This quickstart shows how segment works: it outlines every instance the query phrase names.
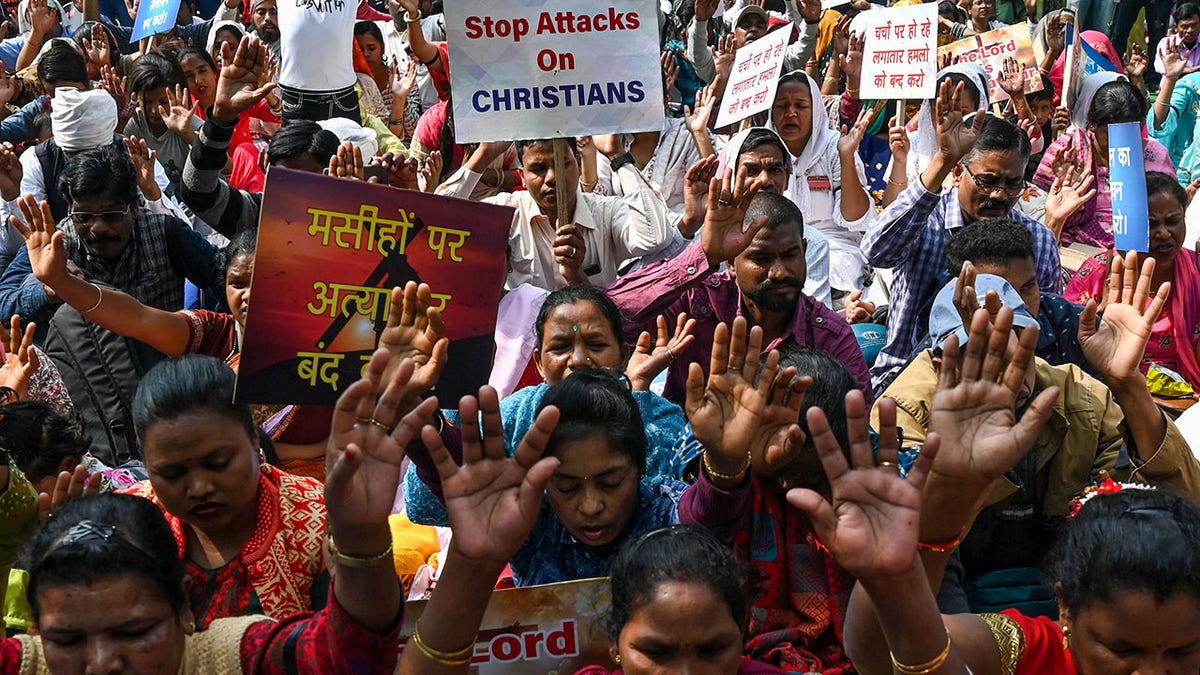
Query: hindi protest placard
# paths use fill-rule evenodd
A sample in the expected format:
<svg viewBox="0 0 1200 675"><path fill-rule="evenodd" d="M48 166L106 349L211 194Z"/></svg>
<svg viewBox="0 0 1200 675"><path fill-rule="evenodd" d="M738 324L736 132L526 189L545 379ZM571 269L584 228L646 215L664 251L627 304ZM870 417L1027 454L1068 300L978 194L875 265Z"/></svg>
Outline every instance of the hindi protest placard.
<svg viewBox="0 0 1200 675"><path fill-rule="evenodd" d="M429 284L445 320L450 359L435 392L446 401L456 401L462 394L475 393L490 374L497 309L505 276L506 246L514 209L274 167L267 179L261 211L253 285L254 302L248 311L235 398L246 403L331 404L360 376L389 317L391 289L412 280Z"/></svg>
<svg viewBox="0 0 1200 675"><path fill-rule="evenodd" d="M1014 25L967 37L940 48L939 56L948 54L952 64L973 63L982 66L988 75L990 101L994 103L1003 102L1010 98L998 82L1007 58L1014 58L1021 64L1025 94L1040 91L1043 85L1028 28L1024 25Z"/></svg>
<svg viewBox="0 0 1200 675"><path fill-rule="evenodd" d="M1112 205L1112 224L1116 248L1121 251L1134 250L1145 253L1149 252L1149 225L1142 136L1142 127L1140 122L1109 124L1109 187Z"/></svg>
<svg viewBox="0 0 1200 675"><path fill-rule="evenodd" d="M573 673L588 665L603 665L607 668L617 667L610 661L607 634L600 621L608 613L610 602L610 586L608 578L597 578L497 591L493 593L477 636L470 671L482 675L552 673ZM401 630L401 654L405 648L428 601L411 601L405 604L404 624Z"/></svg>
<svg viewBox="0 0 1200 675"><path fill-rule="evenodd" d="M863 59L860 83L860 99L932 99L936 94L938 16L936 2L910 6L896 7L861 13L860 17L865 36Z"/></svg>
<svg viewBox="0 0 1200 675"><path fill-rule="evenodd" d="M791 34L790 26L775 30L737 50L735 60L716 121L717 129L772 108L788 39Z"/></svg>
<svg viewBox="0 0 1200 675"><path fill-rule="evenodd" d="M181 0L141 0L133 25L130 41L135 43L144 38L157 34L167 32L174 28Z"/></svg>
<svg viewBox="0 0 1200 675"><path fill-rule="evenodd" d="M486 3L456 2L446 4L445 23L450 55L455 136L459 143L661 130L664 116L657 5L653 0L564 0L550 4L542 0L490 0Z"/></svg>

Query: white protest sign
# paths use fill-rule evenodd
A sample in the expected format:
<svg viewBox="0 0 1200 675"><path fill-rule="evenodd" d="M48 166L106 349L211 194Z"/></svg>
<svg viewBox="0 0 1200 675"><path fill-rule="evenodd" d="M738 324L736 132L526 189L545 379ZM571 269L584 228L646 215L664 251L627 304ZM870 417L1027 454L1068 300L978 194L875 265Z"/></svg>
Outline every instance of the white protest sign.
<svg viewBox="0 0 1200 675"><path fill-rule="evenodd" d="M775 95L788 39L791 34L791 24L779 28L737 50L735 61L717 116L716 127L720 128L771 108Z"/></svg>
<svg viewBox="0 0 1200 675"><path fill-rule="evenodd" d="M548 4L545 0L490 0L486 3L458 2L446 3L445 22L449 49L456 142L463 143L661 130L664 113L656 2L652 0L568 0Z"/></svg>
<svg viewBox="0 0 1200 675"><path fill-rule="evenodd" d="M936 65L938 20L936 2L918 5L897 7L861 13L862 25L865 38L860 84L860 99L930 99L936 96Z"/></svg>

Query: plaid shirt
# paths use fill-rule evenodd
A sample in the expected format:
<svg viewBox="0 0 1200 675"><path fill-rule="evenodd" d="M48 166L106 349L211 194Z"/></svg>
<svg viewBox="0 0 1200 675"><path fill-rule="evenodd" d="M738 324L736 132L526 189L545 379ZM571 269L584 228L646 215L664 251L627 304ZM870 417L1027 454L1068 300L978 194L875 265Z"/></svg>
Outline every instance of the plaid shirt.
<svg viewBox="0 0 1200 675"><path fill-rule="evenodd" d="M871 372L875 386L880 389L910 359L918 342L926 331L920 310L939 289L938 285L946 273L945 247L952 233L964 225L957 189L952 188L943 194L929 191L919 181L915 181L875 219L864 236L861 246L870 264L876 267L893 269L888 326L887 343L881 351ZM1047 293L1059 293L1060 261L1058 243L1051 230L1014 208L1008 217L1026 226L1033 235L1036 267L1040 289Z"/></svg>

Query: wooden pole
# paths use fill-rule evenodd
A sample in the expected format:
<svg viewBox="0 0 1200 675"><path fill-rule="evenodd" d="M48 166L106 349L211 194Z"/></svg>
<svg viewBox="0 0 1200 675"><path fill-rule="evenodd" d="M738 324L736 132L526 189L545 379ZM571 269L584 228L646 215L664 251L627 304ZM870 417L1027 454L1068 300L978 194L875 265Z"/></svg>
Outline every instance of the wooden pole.
<svg viewBox="0 0 1200 675"><path fill-rule="evenodd" d="M554 168L557 210L555 227L556 229L570 222L571 214L568 213L568 193L573 195L578 186L567 185L564 180L568 149L566 139L556 138L553 143L554 151Z"/></svg>

